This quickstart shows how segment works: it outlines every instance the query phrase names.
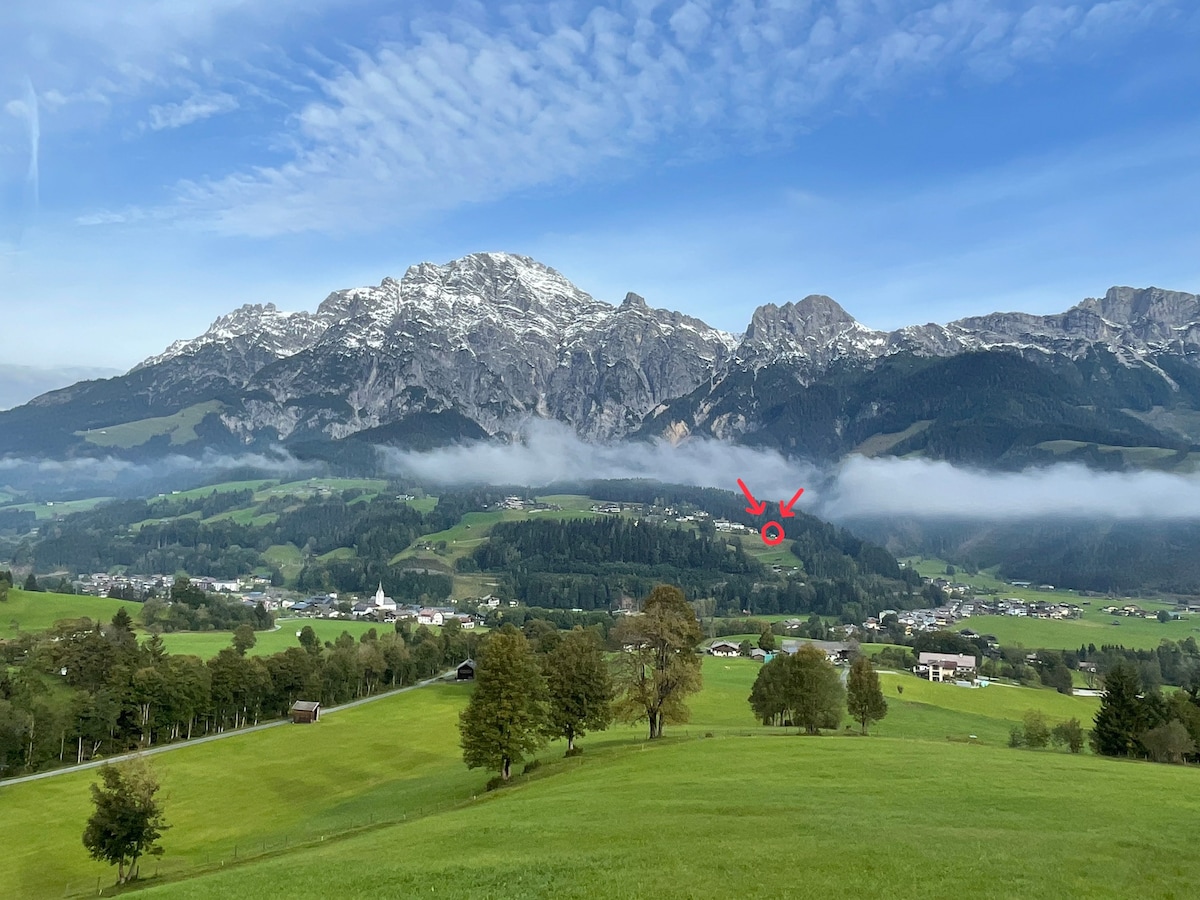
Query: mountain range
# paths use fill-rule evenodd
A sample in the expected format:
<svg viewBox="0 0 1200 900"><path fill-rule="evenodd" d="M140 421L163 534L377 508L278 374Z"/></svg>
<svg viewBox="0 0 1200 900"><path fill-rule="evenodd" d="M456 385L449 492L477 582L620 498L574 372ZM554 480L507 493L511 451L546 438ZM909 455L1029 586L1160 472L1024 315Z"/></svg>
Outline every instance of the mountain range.
<svg viewBox="0 0 1200 900"><path fill-rule="evenodd" d="M850 452L920 456L1002 466L1067 458L1112 468L1146 465L1188 469L1200 458L1200 297L1156 288L1115 287L1053 316L999 313L884 332L866 328L826 295L757 308L743 334L726 333L685 314L651 307L632 292L618 306L595 299L540 262L507 253L478 253L441 265L422 263L376 286L334 291L311 312L284 313L271 304L244 306L219 318L202 336L176 342L122 376L77 383L0 414L0 453L55 456L106 453L141 456L212 448L339 445L349 441L428 447L463 439L513 439L532 418L559 420L588 440L661 437L676 441L699 435L777 449L816 460L833 460Z"/></svg>

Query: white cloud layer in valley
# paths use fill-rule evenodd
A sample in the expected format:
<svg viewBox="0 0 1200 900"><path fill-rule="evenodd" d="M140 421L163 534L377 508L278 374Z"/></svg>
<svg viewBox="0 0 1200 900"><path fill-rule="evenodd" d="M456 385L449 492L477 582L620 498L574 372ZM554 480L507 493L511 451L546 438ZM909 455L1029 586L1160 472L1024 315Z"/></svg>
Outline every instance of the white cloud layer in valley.
<svg viewBox="0 0 1200 900"><path fill-rule="evenodd" d="M694 438L674 446L665 442L584 443L562 425L538 422L519 444L476 443L423 452L382 449L388 468L397 474L437 484L517 484L537 487L568 480L643 478L737 491L737 478L742 478L758 499L776 503L803 487L806 491L796 508L833 520L888 516L1009 520L1060 517L1080 519L1200 519L1200 476L1153 472L1101 473L1073 463L1015 472L992 472L928 460L870 459L856 455L826 471L771 451Z"/></svg>

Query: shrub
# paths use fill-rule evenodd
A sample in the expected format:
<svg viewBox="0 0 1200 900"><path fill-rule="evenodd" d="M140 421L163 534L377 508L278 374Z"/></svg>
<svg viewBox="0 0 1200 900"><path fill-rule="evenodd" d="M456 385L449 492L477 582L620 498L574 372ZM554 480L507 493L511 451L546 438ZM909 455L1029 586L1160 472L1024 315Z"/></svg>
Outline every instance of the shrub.
<svg viewBox="0 0 1200 900"><path fill-rule="evenodd" d="M1051 735L1043 714L1037 710L1029 710L1024 715L1023 721L1024 727L1024 737L1025 745L1034 749L1045 748L1049 743Z"/></svg>
<svg viewBox="0 0 1200 900"><path fill-rule="evenodd" d="M565 757L569 758L579 756L583 752L582 747L576 746L571 748L565 753Z"/></svg>
<svg viewBox="0 0 1200 900"><path fill-rule="evenodd" d="M1084 737L1080 722L1076 717L1055 725L1051 732L1050 739L1057 746L1066 745L1071 753L1079 753L1083 750Z"/></svg>
<svg viewBox="0 0 1200 900"><path fill-rule="evenodd" d="M505 782L502 776L498 775L492 778L486 783L485 790L489 792L497 789L503 786Z"/></svg>
<svg viewBox="0 0 1200 900"><path fill-rule="evenodd" d="M541 760L537 759L533 759L526 763L523 769L523 774L529 774L541 767Z"/></svg>

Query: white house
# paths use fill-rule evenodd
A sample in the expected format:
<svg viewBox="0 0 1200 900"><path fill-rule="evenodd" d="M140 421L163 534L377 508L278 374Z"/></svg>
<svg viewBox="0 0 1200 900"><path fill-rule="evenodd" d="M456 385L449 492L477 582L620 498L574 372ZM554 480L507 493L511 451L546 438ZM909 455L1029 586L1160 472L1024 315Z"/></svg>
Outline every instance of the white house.
<svg viewBox="0 0 1200 900"><path fill-rule="evenodd" d="M709 646L708 651L711 655L719 657L736 657L740 655L740 645L731 641L719 640L714 642Z"/></svg>
<svg viewBox="0 0 1200 900"><path fill-rule="evenodd" d="M419 625L431 625L440 626L444 624L445 616L442 611L433 609L422 609L418 614L417 621Z"/></svg>
<svg viewBox="0 0 1200 900"><path fill-rule="evenodd" d="M479 605L488 608L498 608L501 602L499 598L489 594L479 599Z"/></svg>
<svg viewBox="0 0 1200 900"><path fill-rule="evenodd" d="M973 655L927 652L921 652L918 657L917 674L923 674L929 681L946 682L953 681L957 678L974 678L976 666L976 659Z"/></svg>

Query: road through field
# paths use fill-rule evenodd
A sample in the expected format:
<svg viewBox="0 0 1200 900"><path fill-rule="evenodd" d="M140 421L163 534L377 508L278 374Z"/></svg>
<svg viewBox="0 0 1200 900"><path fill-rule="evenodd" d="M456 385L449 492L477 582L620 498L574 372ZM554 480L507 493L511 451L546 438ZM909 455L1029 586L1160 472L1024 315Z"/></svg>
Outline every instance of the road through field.
<svg viewBox="0 0 1200 900"><path fill-rule="evenodd" d="M287 719L280 719L253 726L236 729L139 751L134 751L76 765L9 779L0 780L0 788L7 786L48 778L69 773L98 767L109 763L176 750L226 738L247 734L292 723ZM444 672L438 675L409 686L377 694L323 710L321 715L326 715L433 684L443 679L449 672Z"/></svg>

